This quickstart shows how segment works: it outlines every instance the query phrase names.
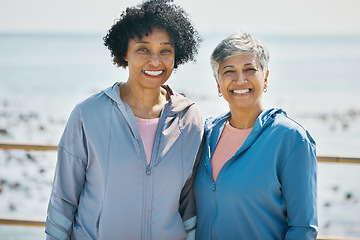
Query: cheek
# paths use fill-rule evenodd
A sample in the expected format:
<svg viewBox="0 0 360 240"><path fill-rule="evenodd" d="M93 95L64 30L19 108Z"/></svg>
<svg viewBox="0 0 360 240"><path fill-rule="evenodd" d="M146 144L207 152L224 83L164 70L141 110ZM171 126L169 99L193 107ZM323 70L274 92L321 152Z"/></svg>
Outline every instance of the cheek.
<svg viewBox="0 0 360 240"><path fill-rule="evenodd" d="M223 89L225 90L228 86L231 81L231 79L229 79L226 77L221 77L219 81L217 83L220 89L223 90Z"/></svg>
<svg viewBox="0 0 360 240"><path fill-rule="evenodd" d="M146 61L145 57L144 56L140 56L134 55L136 56L129 56L128 59L128 63L129 67L131 65L135 67L140 66Z"/></svg>
<svg viewBox="0 0 360 240"><path fill-rule="evenodd" d="M169 60L167 61L171 62L172 65L174 65L175 61L175 55L171 55L173 56L169 56Z"/></svg>
<svg viewBox="0 0 360 240"><path fill-rule="evenodd" d="M175 65L175 61L174 57L169 57L169 58L165 60L167 68L172 71L173 70Z"/></svg>

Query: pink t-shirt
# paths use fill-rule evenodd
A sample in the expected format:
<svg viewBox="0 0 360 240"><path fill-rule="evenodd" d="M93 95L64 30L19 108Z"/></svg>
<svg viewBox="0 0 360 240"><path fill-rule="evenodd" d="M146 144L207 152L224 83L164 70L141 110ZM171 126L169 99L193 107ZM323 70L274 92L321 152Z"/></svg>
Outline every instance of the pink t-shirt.
<svg viewBox="0 0 360 240"><path fill-rule="evenodd" d="M159 122L160 118L150 119L144 119L136 117L135 117L141 134L145 150L148 166L150 163L151 157L155 139L155 137Z"/></svg>
<svg viewBox="0 0 360 240"><path fill-rule="evenodd" d="M214 152L211 162L213 173L213 179L215 182L220 171L223 166L240 148L246 139L250 132L251 132L252 128L246 129L239 129L235 128L230 125L229 121L227 121L218 143Z"/></svg>

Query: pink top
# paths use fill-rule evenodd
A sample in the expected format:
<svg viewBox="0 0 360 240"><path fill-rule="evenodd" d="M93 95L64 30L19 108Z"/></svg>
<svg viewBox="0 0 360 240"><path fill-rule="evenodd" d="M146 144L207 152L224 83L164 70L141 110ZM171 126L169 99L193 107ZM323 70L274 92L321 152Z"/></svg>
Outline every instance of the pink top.
<svg viewBox="0 0 360 240"><path fill-rule="evenodd" d="M230 125L229 121L227 121L218 143L214 152L211 162L213 173L213 179L215 182L220 171L223 166L240 148L246 139L250 132L251 132L252 128L246 129L239 129L235 128Z"/></svg>
<svg viewBox="0 0 360 240"><path fill-rule="evenodd" d="M155 137L159 122L160 118L150 119L144 119L136 117L135 117L141 134L145 150L148 166L150 163L151 157L155 139Z"/></svg>

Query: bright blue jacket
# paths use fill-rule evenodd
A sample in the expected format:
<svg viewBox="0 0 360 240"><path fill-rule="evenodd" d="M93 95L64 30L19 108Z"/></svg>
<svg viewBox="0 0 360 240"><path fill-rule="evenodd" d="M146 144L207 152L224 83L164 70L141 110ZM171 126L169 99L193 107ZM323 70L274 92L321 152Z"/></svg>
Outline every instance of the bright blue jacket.
<svg viewBox="0 0 360 240"><path fill-rule="evenodd" d="M168 93L170 99L165 105L161 114L153 149L150 166L147 164L145 151L140 132L131 108L119 96L119 83L115 85L87 99L76 106L70 117L58 147L58 158L51 198L49 204L46 226L47 239L98 239L111 240L115 239L150 240L184 239L191 236L196 223L192 186L188 184L203 133L203 120L200 112L192 101L164 86Z"/></svg>
<svg viewBox="0 0 360 240"><path fill-rule="evenodd" d="M226 122L231 113L205 121L205 144L197 171L194 185L198 221L196 236L197 240L266 239L316 239L317 233L317 167L315 142L306 130L287 116L285 112L279 109L270 109L260 114L251 132L244 143L232 158L228 160L219 173L215 183L212 177L211 159Z"/></svg>

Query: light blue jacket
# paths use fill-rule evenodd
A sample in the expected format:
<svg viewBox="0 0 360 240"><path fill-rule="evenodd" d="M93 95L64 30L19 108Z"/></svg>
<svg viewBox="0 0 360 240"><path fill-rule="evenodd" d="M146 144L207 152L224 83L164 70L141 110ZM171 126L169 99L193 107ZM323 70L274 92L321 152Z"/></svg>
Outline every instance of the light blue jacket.
<svg viewBox="0 0 360 240"><path fill-rule="evenodd" d="M203 122L201 114L193 102L181 95L174 92L168 87L164 86L170 96L170 100L166 104L162 111L152 154L151 163L147 165L145 152L139 129L131 109L120 97L118 84L115 85L89 98L76 106L70 117L58 147L58 158L51 197L49 204L46 227L47 239L86 239L102 239L106 240L121 239L185 239L188 231L190 238L196 223L195 211L191 185L186 184L191 175L195 158L203 133Z"/></svg>
<svg viewBox="0 0 360 240"><path fill-rule="evenodd" d="M211 159L227 119L230 113L206 121L205 127L206 140L196 175L194 187L197 211L198 222L195 239L200 240L265 239L296 239L300 240L311 239L316 239L317 233L317 167L315 142L306 130L288 117L285 112L279 109L270 109L260 114L251 132L244 143L232 158L223 166L214 182L212 176Z"/></svg>

